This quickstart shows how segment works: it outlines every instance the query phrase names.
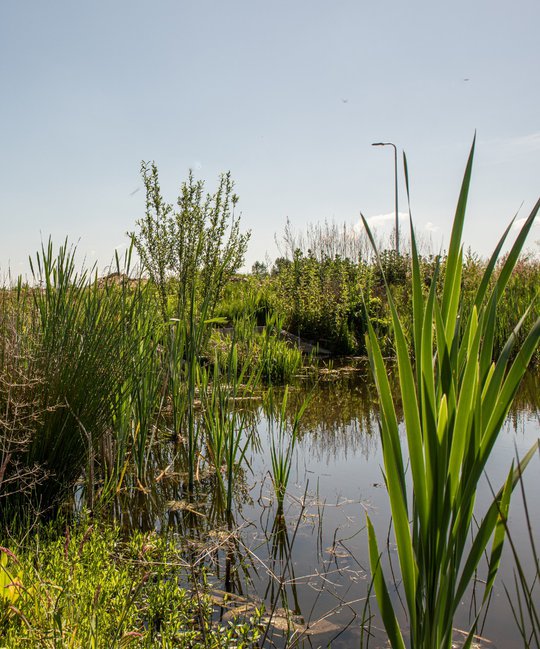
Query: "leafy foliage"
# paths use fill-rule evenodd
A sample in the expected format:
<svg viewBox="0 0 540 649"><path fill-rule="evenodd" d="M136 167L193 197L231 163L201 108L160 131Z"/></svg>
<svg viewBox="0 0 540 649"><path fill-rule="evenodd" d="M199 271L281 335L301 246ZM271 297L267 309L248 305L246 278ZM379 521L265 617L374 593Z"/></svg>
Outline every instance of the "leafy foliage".
<svg viewBox="0 0 540 649"><path fill-rule="evenodd" d="M255 648L260 633L257 619L232 621L226 625L214 624L212 599L203 579L189 587L191 569L172 540L153 534L134 533L128 540L123 540L117 528L79 525L59 535L54 527L43 530L16 550L16 555L6 548L0 548L0 586L5 585L0 600L0 631L4 645L14 649L21 647L40 649L63 647L86 649L133 647L137 648L154 647L196 649L209 646Z"/></svg>
<svg viewBox="0 0 540 649"><path fill-rule="evenodd" d="M229 172L220 177L217 189L213 194L204 194L204 181L196 181L191 172L182 186L175 206L164 201L160 188L157 164L142 162L141 171L146 190L146 213L144 218L137 221L138 232L130 234L144 269L158 290L162 312L165 321L170 313L168 296L171 291L175 296L174 315L182 319L191 307L191 298L205 296L211 311L217 302L227 282L242 264L250 234L240 232L240 221L233 212L239 199L234 192L234 185Z"/></svg>

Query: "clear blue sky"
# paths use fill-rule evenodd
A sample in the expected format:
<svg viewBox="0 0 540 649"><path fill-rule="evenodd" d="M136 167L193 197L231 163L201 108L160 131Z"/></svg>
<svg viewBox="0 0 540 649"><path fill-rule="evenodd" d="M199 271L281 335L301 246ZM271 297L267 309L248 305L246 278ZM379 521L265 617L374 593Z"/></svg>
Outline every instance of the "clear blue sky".
<svg viewBox="0 0 540 649"><path fill-rule="evenodd" d="M436 248L446 242L461 176L475 128L478 132L478 151L465 240L476 251L487 256L510 217L524 203L520 216L525 216L540 194L540 52L538 0L429 2L326 0L212 0L91 0L4 0L0 5L0 216L0 272L25 270L27 256L50 234L58 242L68 235L88 258L105 266L145 208L139 172L141 159L157 161L165 194L172 202L190 167L213 188L219 172L230 170L236 182L244 226L253 230L247 265L266 256L275 257L274 234L282 232L288 216L296 229L324 219L355 223L361 210L368 218L393 212L393 150L370 147L372 141L391 141L407 151L412 179L413 213L419 230L430 229ZM529 244L538 251L539 226Z"/></svg>

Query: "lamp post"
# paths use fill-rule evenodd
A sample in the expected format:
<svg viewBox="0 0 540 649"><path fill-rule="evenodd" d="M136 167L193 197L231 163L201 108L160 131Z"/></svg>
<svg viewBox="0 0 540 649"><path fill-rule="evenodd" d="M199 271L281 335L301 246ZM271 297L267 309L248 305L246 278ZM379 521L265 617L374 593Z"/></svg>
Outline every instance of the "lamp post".
<svg viewBox="0 0 540 649"><path fill-rule="evenodd" d="M396 241L396 255L399 256L399 235L398 212L398 184L397 161L397 148L395 144L390 142L378 142L371 145L374 146L392 146L394 149L394 162L395 198L395 219Z"/></svg>

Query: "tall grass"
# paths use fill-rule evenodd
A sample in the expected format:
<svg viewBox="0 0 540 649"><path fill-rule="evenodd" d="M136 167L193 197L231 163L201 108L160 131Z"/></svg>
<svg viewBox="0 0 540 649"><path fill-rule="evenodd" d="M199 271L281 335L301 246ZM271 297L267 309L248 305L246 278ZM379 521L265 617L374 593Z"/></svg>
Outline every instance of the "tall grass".
<svg viewBox="0 0 540 649"><path fill-rule="evenodd" d="M32 260L33 285L24 285L20 279L16 290L3 290L2 297L0 356L0 405L4 415L0 439L10 481L9 496L13 505L26 492L33 491L33 505L46 510L69 492L77 480L83 478L87 502L92 509L98 486L102 495L113 495L121 486L129 466L134 464L139 481L144 481L149 449L156 431L156 418L163 402L163 381L155 330L155 308L146 283L128 280L131 252L127 251L123 268L117 258L117 273L105 280L88 271L76 271L75 250L64 243L56 252L50 240Z"/></svg>
<svg viewBox="0 0 540 649"><path fill-rule="evenodd" d="M251 398L260 381L260 370L246 362L239 368L236 342L232 340L225 372L221 370L217 358L213 365L211 379L209 371L202 373L203 379L200 384L200 389L205 427L206 444L209 458L218 478L218 483L225 496L225 511L228 521L232 515L233 495L238 473L246 463L246 454L250 441L250 435L246 425L246 414L243 402Z"/></svg>
<svg viewBox="0 0 540 649"><path fill-rule="evenodd" d="M137 319L140 303L137 299L125 300L121 290L116 287L101 288L96 277L85 271L77 272L75 266L75 250L64 243L56 254L50 240L31 262L35 288L30 286L21 291L13 308L22 314L19 335L26 337L31 345L27 355L33 366L32 371L43 378L36 389L42 414L39 428L33 436L25 454L25 463L30 466L37 464L49 472L51 478L40 488L40 495L47 504L80 477L88 464L88 473L92 475L95 454L102 439L110 427L112 401L122 393L137 340L131 328ZM23 302L32 299L26 310Z"/></svg>
<svg viewBox="0 0 540 649"><path fill-rule="evenodd" d="M208 294L199 304L194 286L192 288L189 303L188 315L184 318L172 318L170 322L172 334L169 340L170 345L169 356L169 383L171 392L175 430L178 440L184 448L188 475L188 489L191 494L194 488L197 459L199 452L199 430L197 426L196 402L197 390L200 380L201 368L200 364L209 335L209 326L213 321L209 316L210 304Z"/></svg>
<svg viewBox="0 0 540 649"><path fill-rule="evenodd" d="M288 340L282 329L283 319L274 313L267 313L265 319L263 327L257 327L254 313L247 309L244 314L235 318L232 327L226 329L224 334L217 327L213 333L210 342L210 351L214 352L213 357L222 368L226 368L229 358L231 336L234 339L238 354L238 367L240 368L247 364L251 365L259 371L261 379L268 385L285 384L291 382L303 366L303 353L296 344Z"/></svg>
<svg viewBox="0 0 540 649"><path fill-rule="evenodd" d="M283 516L284 500L288 484L297 438L300 421L308 404L308 399L304 399L299 408L295 410L289 432L287 424L288 387L286 387L282 398L281 407L276 408L272 391L269 392L269 414L270 435L271 477L277 504L277 516ZM277 409L277 432L275 426L276 412Z"/></svg>
<svg viewBox="0 0 540 649"><path fill-rule="evenodd" d="M275 314L268 314L266 319L265 326L260 338L253 341L258 348L257 361L260 366L262 376L268 384L282 384L291 381L302 365L302 354L299 349L281 338L283 320Z"/></svg>
<svg viewBox="0 0 540 649"><path fill-rule="evenodd" d="M408 484L395 407L378 339L370 323L368 337L368 350L381 406L381 425L385 478L389 496L407 610L411 649L451 649L454 616L487 550L489 559L482 604L488 601L499 566L511 493L520 475L535 451L536 445L524 457L518 469L511 467L505 482L476 528L474 522L477 487L520 382L540 340L540 318L536 319L511 361L512 352L523 322L522 318L498 355L494 353L497 310L525 240L540 206L540 200L527 219L493 282L493 274L500 251L512 225L507 228L488 263L475 293L469 315L463 318L462 283L463 251L461 240L474 155L473 142L459 197L442 284L439 292L438 267L428 292L424 293L418 253L411 219L413 327L410 343L388 285L387 297L391 313L411 476ZM376 596L392 648L405 649L406 643L389 592L372 523L368 517L370 561ZM465 647L471 647L478 620L477 616L471 623Z"/></svg>

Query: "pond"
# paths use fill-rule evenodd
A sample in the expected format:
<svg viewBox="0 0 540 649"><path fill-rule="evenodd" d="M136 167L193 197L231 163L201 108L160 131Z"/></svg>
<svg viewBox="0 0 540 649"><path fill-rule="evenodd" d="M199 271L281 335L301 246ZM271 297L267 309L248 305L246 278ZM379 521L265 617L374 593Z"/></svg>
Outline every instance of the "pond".
<svg viewBox="0 0 540 649"><path fill-rule="evenodd" d="M399 578L399 566L391 532L389 505L383 475L376 394L365 365L323 372L318 379L290 388L284 420L290 428L294 413L307 397L308 405L301 420L282 512L277 506L272 482L271 457L279 426L276 409L257 401L246 405L246 457L235 487L233 517L224 516L215 476L200 473L194 498L188 501L178 490L183 478L172 446L154 458L158 475L155 490L119 504L117 514L126 527L151 528L177 535L198 574L203 568L212 585L217 617L226 622L237 613L249 615L264 603L268 646L328 647L338 648L366 646L387 647L374 596L368 598L370 579L365 516L370 513L381 549L388 538L386 573ZM481 515L505 479L513 459L523 456L540 435L538 408L539 378L530 373L524 382L492 454L477 498L476 511ZM514 591L513 556L507 543L485 624L481 624L479 646L509 649L523 647L508 598ZM526 571L534 567L520 485L514 492L509 521L512 539ZM540 518L540 454L536 455L526 470L523 483L530 519L538 534ZM456 641L460 638L459 629L466 629L477 607L477 594L471 588L456 619ZM283 391L274 391L274 401L280 407ZM398 584L390 595L397 600L402 592Z"/></svg>

